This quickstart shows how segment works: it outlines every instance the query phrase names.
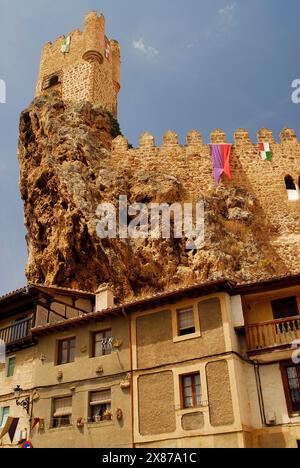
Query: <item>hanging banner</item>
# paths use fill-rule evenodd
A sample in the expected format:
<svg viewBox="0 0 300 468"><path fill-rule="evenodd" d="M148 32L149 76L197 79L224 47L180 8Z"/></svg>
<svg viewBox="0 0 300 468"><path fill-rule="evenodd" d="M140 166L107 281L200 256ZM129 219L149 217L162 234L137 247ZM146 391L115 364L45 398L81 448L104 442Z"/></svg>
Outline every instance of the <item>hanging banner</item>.
<svg viewBox="0 0 300 468"><path fill-rule="evenodd" d="M262 160L264 161L269 160L267 161L272 161L272 155L269 143L261 143L259 144L260 150L260 155Z"/></svg>
<svg viewBox="0 0 300 468"><path fill-rule="evenodd" d="M9 434L9 436L12 443L16 432L19 421L19 418L15 418L9 417L8 418L4 427L2 431L0 436L0 440L4 438L5 435Z"/></svg>
<svg viewBox="0 0 300 468"><path fill-rule="evenodd" d="M64 39L64 42L61 48L61 52L65 54L70 52L71 36L69 36Z"/></svg>
<svg viewBox="0 0 300 468"><path fill-rule="evenodd" d="M107 60L110 60L110 54L111 50L110 43L109 39L106 36L105 39L105 56Z"/></svg>
<svg viewBox="0 0 300 468"><path fill-rule="evenodd" d="M232 180L230 161L232 145L228 144L210 144L211 150L215 183L215 187L217 188L220 180L224 172L228 179Z"/></svg>

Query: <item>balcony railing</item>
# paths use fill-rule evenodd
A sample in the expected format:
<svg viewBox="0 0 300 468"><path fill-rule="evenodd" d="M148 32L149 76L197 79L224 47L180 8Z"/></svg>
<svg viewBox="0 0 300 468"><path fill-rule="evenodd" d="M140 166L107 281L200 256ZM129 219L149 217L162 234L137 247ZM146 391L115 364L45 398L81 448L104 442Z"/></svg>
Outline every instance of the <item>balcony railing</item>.
<svg viewBox="0 0 300 468"><path fill-rule="evenodd" d="M258 351L270 348L282 347L290 345L296 340L300 340L300 316L265 322L246 326L246 337L248 350L249 352Z"/></svg>
<svg viewBox="0 0 300 468"><path fill-rule="evenodd" d="M4 341L5 345L10 345L19 343L31 337L32 321L34 320L30 317L18 322L11 326L0 330L0 340Z"/></svg>

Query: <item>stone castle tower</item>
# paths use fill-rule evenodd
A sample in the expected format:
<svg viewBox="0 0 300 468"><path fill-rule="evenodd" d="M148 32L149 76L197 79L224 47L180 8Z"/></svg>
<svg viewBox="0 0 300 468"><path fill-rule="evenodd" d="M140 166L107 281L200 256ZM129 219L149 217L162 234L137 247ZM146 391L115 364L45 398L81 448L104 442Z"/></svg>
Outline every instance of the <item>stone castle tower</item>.
<svg viewBox="0 0 300 468"><path fill-rule="evenodd" d="M105 34L105 19L103 15L99 17L96 12L89 12L85 18L84 31L75 30L67 37L61 36L53 43L49 42L45 45L42 55L36 92L36 97L55 89L60 92L63 100L74 102L88 101L93 104L101 106L116 116L118 94L120 90L120 48L117 41L108 39Z"/></svg>

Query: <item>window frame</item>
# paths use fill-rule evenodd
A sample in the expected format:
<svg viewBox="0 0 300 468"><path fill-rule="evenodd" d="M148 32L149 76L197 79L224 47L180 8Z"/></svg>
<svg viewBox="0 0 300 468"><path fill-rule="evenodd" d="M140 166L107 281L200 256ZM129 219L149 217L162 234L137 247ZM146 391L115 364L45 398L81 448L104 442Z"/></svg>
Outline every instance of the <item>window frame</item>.
<svg viewBox="0 0 300 468"><path fill-rule="evenodd" d="M95 416L92 415L93 411L94 408L104 406L109 406L109 411L113 412L112 411L112 392L111 388L107 388L107 389L94 390L89 392L88 395L88 420L90 424L94 424L106 422L111 420L108 420L102 419L103 415L102 417L101 415L101 421L99 421L91 420L97 417L94 415ZM97 405L92 405L92 395L100 393L108 393L106 392L110 392L110 399L104 400L101 404ZM108 410L107 407L106 409L103 413Z"/></svg>
<svg viewBox="0 0 300 468"><path fill-rule="evenodd" d="M300 314L299 307L297 299L297 296L288 296L290 297L286 297L279 299L275 299L271 301L272 311L274 320L282 320L290 318L298 317ZM291 301L292 303L292 299L296 308L297 314L298 315L286 315L282 317L277 317L276 319L276 303L287 301Z"/></svg>
<svg viewBox="0 0 300 468"><path fill-rule="evenodd" d="M172 314L173 338L173 342L176 343L189 340L195 339L201 337L200 316L198 312L198 303L191 303L191 301L187 301L178 304L177 306L171 308ZM193 310L194 314L194 318L195 332L191 334L184 335L180 335L179 324L179 317L178 313L181 311L185 311L189 309Z"/></svg>
<svg viewBox="0 0 300 468"><path fill-rule="evenodd" d="M296 365L292 361L288 362L285 362L280 364L281 371L283 384L288 412L290 417L300 416L300 400L299 403L299 410L294 410L293 405L293 404L289 382L287 371L288 368L292 368L293 367L297 369L297 372L299 384L299 389L300 387L300 365Z"/></svg>
<svg viewBox="0 0 300 468"><path fill-rule="evenodd" d="M1 413L0 414L0 429L3 429L5 425L10 414L10 408L9 406L5 406L0 408ZM4 415L4 410L8 410L8 414L6 415ZM6 418L5 420L4 422L4 418Z"/></svg>
<svg viewBox="0 0 300 468"><path fill-rule="evenodd" d="M72 336L74 337L59 339L57 343L57 366L61 366L71 364L75 362L76 356L76 337ZM62 347L65 342L71 343L73 340L75 344L73 348L70 346L68 346L67 351L67 362L65 363L62 362L62 357L63 351ZM71 350L74 348L74 360L72 361L70 360L71 356Z"/></svg>
<svg viewBox="0 0 300 468"><path fill-rule="evenodd" d="M66 396L56 397L52 399L51 420L51 429L60 429L67 428L73 425L72 423L73 413L73 399L72 395L70 395ZM72 410L71 414L63 416L56 417L54 416L56 407L55 402L59 400L68 400L66 399L71 399L71 406ZM66 418L69 417L69 424L61 424L61 419ZM57 426L54 422L59 420L59 424Z"/></svg>
<svg viewBox="0 0 300 468"><path fill-rule="evenodd" d="M106 356L110 356L112 353L112 349L111 352L106 351L108 350L102 349L102 354L99 356L96 355L96 347L98 342L96 340L96 336L100 334L107 334L109 331L111 334L111 336L107 338L112 338L112 329L110 328L111 329L99 330L92 333L92 358L100 358ZM106 337L102 338L105 339L106 339Z"/></svg>
<svg viewBox="0 0 300 468"><path fill-rule="evenodd" d="M190 335L194 335L196 332L195 313L193 305L192 307L183 308L179 309L176 310L177 318L178 332L178 336L181 337L185 337ZM193 325L195 326L188 328L180 328L180 314L187 313L187 312L191 312L193 316ZM181 332L192 329L192 327L194 331L190 333L185 333L181 334Z"/></svg>
<svg viewBox="0 0 300 468"><path fill-rule="evenodd" d="M16 363L16 355L12 356L9 356L7 359L7 365L6 374L6 378L12 378L14 376ZM14 360L13 371L11 375L9 375L10 366L10 362L13 360Z"/></svg>
<svg viewBox="0 0 300 468"><path fill-rule="evenodd" d="M203 394L203 389L201 376L201 372L197 371L189 374L181 374L180 377L180 387L181 405L181 409L186 411L190 410L194 410L198 409L202 407L201 402L202 404ZM191 378L192 382L192 394L193 406L186 406L185 402L186 398L184 390L185 390L184 383L184 379L186 378ZM195 379L198 375L200 382L200 404L197 404L197 396Z"/></svg>

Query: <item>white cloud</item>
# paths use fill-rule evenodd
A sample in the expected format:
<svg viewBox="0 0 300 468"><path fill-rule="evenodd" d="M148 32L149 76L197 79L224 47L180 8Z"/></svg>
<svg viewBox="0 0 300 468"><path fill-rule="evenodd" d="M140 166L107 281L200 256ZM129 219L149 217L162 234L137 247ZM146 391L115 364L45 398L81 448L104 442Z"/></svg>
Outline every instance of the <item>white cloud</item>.
<svg viewBox="0 0 300 468"><path fill-rule="evenodd" d="M235 3L230 3L232 4L228 4L224 7L218 10L219 19L220 19L223 24L223 26L228 28L232 25L234 18L236 10L237 4Z"/></svg>
<svg viewBox="0 0 300 468"><path fill-rule="evenodd" d="M158 55L159 55L159 51L153 47L151 46L146 45L143 38L141 38L137 41L133 41L133 48L148 56L149 57L154 57Z"/></svg>
<svg viewBox="0 0 300 468"><path fill-rule="evenodd" d="M219 9L218 13L221 15L229 16L232 17L236 8L236 3L226 5L224 8Z"/></svg>
<svg viewBox="0 0 300 468"><path fill-rule="evenodd" d="M226 5L222 8L217 11L217 15L214 24L207 28L204 34L206 38L211 40L218 41L223 40L231 32L235 25L235 17L237 8L237 4L235 3L230 3Z"/></svg>

